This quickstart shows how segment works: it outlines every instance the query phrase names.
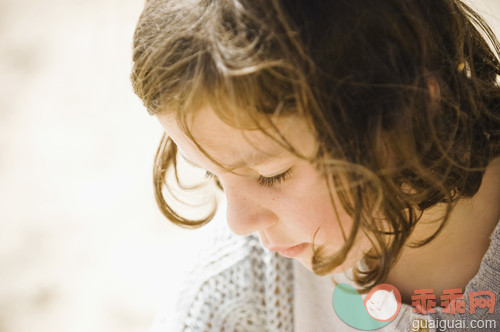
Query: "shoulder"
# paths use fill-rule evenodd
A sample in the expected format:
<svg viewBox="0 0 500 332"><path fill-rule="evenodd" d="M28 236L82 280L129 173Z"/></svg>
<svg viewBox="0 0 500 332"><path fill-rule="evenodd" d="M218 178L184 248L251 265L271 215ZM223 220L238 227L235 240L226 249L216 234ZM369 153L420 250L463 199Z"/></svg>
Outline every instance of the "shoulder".
<svg viewBox="0 0 500 332"><path fill-rule="evenodd" d="M393 326L399 330L410 330L415 322L419 321L420 326L425 326L438 325L440 321L446 322L447 330L454 331L461 331L462 329L471 328L471 324L478 322L486 324L490 323L494 320L496 325L500 322L500 221L491 234L489 247L483 257L477 274L473 277L465 288L463 300L465 303L465 309L462 314L456 313L446 313L438 306L438 313L430 315L422 315L413 312L413 307L409 305L403 304L399 316L387 327ZM439 294L435 301L440 302ZM479 297L481 304L477 303ZM471 300L475 302L472 306ZM491 329L484 330L496 330L495 328Z"/></svg>
<svg viewBox="0 0 500 332"><path fill-rule="evenodd" d="M482 259L478 272L471 280L467 286L466 291L490 290L495 292L500 298L500 283L497 281L500 280L500 223L499 221L490 237L490 242L489 247Z"/></svg>
<svg viewBox="0 0 500 332"><path fill-rule="evenodd" d="M494 313L490 315L486 310L476 311L471 318L480 319L494 318L500 323L500 223L499 221L490 237L490 245L481 262L478 273L474 276L465 289L466 299L473 301L476 295L486 291L491 295L481 296L479 297L491 298L494 302Z"/></svg>
<svg viewBox="0 0 500 332"><path fill-rule="evenodd" d="M215 221L207 226L200 239L200 252L195 266L185 279L185 287L178 301L176 318L177 322L176 331L188 330L203 331L255 331L278 330L292 330L293 278L291 261L264 249L255 236L240 237L233 234L228 230L224 222Z"/></svg>

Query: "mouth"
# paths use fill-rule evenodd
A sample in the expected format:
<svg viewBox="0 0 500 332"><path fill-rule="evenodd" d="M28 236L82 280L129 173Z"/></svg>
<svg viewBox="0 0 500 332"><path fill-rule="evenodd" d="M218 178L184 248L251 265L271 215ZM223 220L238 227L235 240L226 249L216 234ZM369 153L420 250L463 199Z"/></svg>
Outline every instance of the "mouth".
<svg viewBox="0 0 500 332"><path fill-rule="evenodd" d="M267 248L271 251L279 253L282 256L289 258L293 258L299 256L306 248L308 244L306 243L302 243L297 245L289 247L273 247Z"/></svg>

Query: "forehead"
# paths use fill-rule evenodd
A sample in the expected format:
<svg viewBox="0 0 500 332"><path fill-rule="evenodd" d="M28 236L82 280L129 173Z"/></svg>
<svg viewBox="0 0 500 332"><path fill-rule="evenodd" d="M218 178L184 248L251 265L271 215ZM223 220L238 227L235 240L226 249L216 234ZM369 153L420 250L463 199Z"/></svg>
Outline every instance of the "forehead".
<svg viewBox="0 0 500 332"><path fill-rule="evenodd" d="M305 121L295 116L280 117L267 124L261 122L263 129L244 130L236 128L220 119L210 107L206 107L188 115L186 119L186 125L191 137L184 131L175 115L168 113L162 113L157 116L167 133L176 144L184 155L190 160L199 165L203 165L207 162L205 154L200 152L200 148L208 155L223 166L230 169L255 166L270 159L290 154L292 149L299 154L310 157L315 153L316 141L312 132Z"/></svg>

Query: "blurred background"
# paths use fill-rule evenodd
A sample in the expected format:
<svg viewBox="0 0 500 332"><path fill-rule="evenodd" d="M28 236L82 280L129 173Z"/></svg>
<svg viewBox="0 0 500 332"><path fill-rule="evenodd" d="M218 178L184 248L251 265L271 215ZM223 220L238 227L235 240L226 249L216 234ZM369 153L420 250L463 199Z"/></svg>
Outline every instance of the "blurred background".
<svg viewBox="0 0 500 332"><path fill-rule="evenodd" d="M184 267L192 259L195 237L194 233L172 226L159 213L154 203L151 173L153 158L162 130L154 118L149 116L132 90L129 80L132 34L143 4L143 0L64 0L0 0L0 332L14 332L147 331L159 306L170 309L174 301L173 294L179 283ZM500 0L469 1L500 32Z"/></svg>
<svg viewBox="0 0 500 332"><path fill-rule="evenodd" d="M175 287L187 257L178 254L189 249L192 234L173 226L160 215L154 201L151 176L153 159L162 131L155 118L148 116L140 101L133 93L129 79L132 35L143 4L141 0L78 1L74 0L0 0L0 274L0 332L51 331L147 331L159 305L169 301L168 295Z"/></svg>

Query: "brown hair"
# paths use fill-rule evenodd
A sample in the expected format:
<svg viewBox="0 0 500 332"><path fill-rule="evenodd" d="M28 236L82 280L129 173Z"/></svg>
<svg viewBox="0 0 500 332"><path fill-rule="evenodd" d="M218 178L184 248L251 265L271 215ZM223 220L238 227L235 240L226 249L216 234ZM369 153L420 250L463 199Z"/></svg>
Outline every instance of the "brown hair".
<svg viewBox="0 0 500 332"><path fill-rule="evenodd" d="M342 206L353 219L352 231L346 235L344 247L333 256L326 255L321 247L314 249L313 270L319 274L326 274L344 261L358 233L363 231L372 241L373 249L365 255L366 269L355 268L355 280L364 287L383 281L423 212L439 203L447 204L447 212L437 232L414 246L424 245L433 239L443 227L455 202L460 198L473 196L479 188L485 168L492 159L499 155L500 107L500 88L498 84L500 47L491 30L473 10L458 0L340 0L336 1L264 0L204 0L172 1L148 0L139 21L134 37L132 82L135 90L151 114L169 110L183 123L187 114L207 103L224 119L298 114L311 124L322 147L312 162L333 182ZM154 171L156 198L164 214L176 224L195 227L206 223L211 217L199 220L187 220L175 212L162 196L168 169L176 169L176 147L165 135L157 152Z"/></svg>

